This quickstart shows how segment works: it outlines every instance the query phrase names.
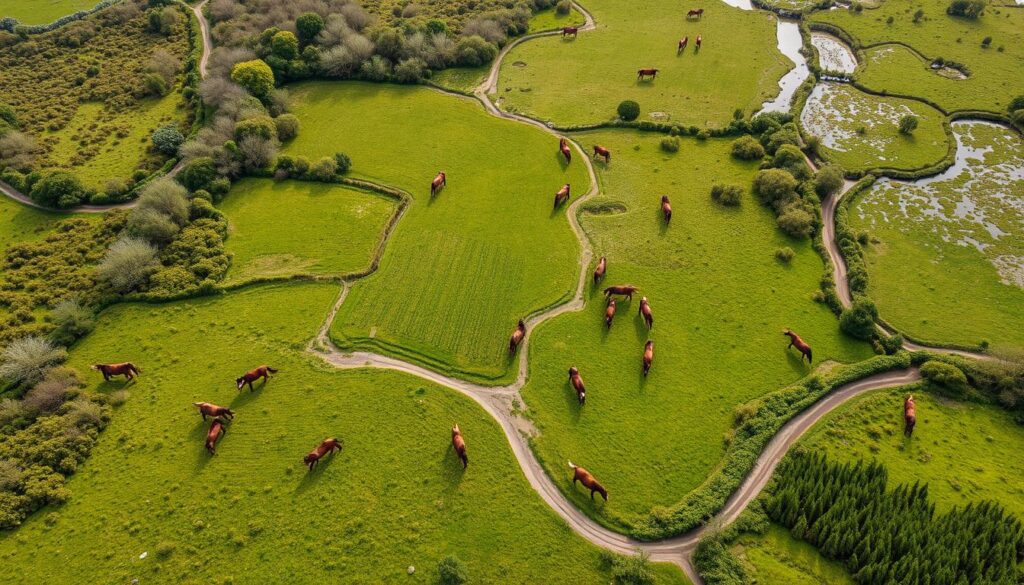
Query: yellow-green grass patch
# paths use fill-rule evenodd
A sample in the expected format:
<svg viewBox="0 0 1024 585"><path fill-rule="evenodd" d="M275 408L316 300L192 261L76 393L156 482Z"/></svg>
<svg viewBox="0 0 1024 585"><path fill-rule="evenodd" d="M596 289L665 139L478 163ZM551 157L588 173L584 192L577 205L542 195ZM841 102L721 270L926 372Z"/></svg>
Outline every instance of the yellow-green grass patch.
<svg viewBox="0 0 1024 585"><path fill-rule="evenodd" d="M563 27L582 26L585 22L585 16L573 7L567 14L558 14L554 7L536 12L530 20L528 34L543 31L558 29Z"/></svg>
<svg viewBox="0 0 1024 585"><path fill-rule="evenodd" d="M48 24L64 16L83 10L87 10L95 6L99 0L0 0L0 18L11 17L17 19L21 24L30 25Z"/></svg>
<svg viewBox="0 0 1024 585"><path fill-rule="evenodd" d="M777 584L796 585L854 585L853 579L840 563L826 559L813 545L796 539L785 528L772 524L762 535L746 534L739 537L731 547L731 551L743 565L751 584L773 585Z"/></svg>
<svg viewBox="0 0 1024 585"><path fill-rule="evenodd" d="M12 244L29 241L41 238L58 222L73 215L50 212L37 209L12 200L6 196L0 195L0 253Z"/></svg>

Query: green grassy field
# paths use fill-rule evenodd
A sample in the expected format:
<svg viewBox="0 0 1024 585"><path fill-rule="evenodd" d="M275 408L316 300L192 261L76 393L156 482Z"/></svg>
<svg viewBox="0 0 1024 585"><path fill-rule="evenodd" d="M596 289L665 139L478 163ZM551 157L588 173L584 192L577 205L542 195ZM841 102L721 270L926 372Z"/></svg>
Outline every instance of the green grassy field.
<svg viewBox="0 0 1024 585"><path fill-rule="evenodd" d="M233 257L227 280L233 282L270 277L281 277L302 274L344 275L367 270L385 227L397 208L396 202L374 194L338 185L289 181L277 182L266 179L245 179L234 184L231 191L219 207L228 216L230 229L226 247Z"/></svg>
<svg viewBox="0 0 1024 585"><path fill-rule="evenodd" d="M574 7L568 14L562 15L557 14L555 9L551 8L535 13L530 21L528 33L543 31L569 26L582 26L585 22L585 17L578 11Z"/></svg>
<svg viewBox="0 0 1024 585"><path fill-rule="evenodd" d="M849 461L874 458L885 464L889 474L889 485L927 481L931 498L941 510L986 499L997 501L1018 516L1024 515L1024 489L1018 480L1024 470L1019 454L1024 447L1024 429L1005 411L993 406L955 402L911 387L876 391L853 401L827 416L799 443L807 448L826 450L832 460ZM917 422L912 439L903 437L902 402L908 392L913 392L917 409Z"/></svg>
<svg viewBox="0 0 1024 585"><path fill-rule="evenodd" d="M32 208L12 200L0 194L0 252L13 243L29 241L43 237L55 223L74 215L47 212Z"/></svg>
<svg viewBox="0 0 1024 585"><path fill-rule="evenodd" d="M496 94L503 109L528 115L563 126L598 123L615 118L617 105L628 98L640 103L642 120L659 119L687 125L719 127L728 124L736 107L751 112L779 92L777 82L792 65L776 48L776 21L765 12L743 11L718 2L702 6L706 11L701 21L685 20L685 7L671 0L646 0L628 3L606 0L591 0L585 3L596 19L598 29L580 34L576 40L549 37L532 40L515 47L503 61ZM637 82L636 73L639 68L660 68L656 81ZM690 36L689 48L677 57L677 42L684 36ZM703 49L698 53L693 50L696 36L703 35Z"/></svg>
<svg viewBox="0 0 1024 585"><path fill-rule="evenodd" d="M981 109L1003 112L1013 96L1024 94L1024 76L1019 74L1024 65L1024 10L1015 7L989 6L981 17L975 20L948 16L945 12L949 2L942 0L886 0L876 9L865 10L859 14L845 9L815 12L811 20L831 23L847 31L860 43L867 46L896 41L909 45L930 60L940 57L966 65L972 74L965 80L948 80L926 69L927 64L905 49L894 47L880 57L878 49L869 52L869 58L859 71L859 80L875 90L926 97L948 110ZM985 37L992 37L988 49L981 46ZM923 17L915 24L914 13L923 10Z"/></svg>
<svg viewBox="0 0 1024 585"><path fill-rule="evenodd" d="M747 534L737 538L730 551L740 560L746 570L750 585L773 585L777 584L798 585L853 585L854 581L842 565L824 558L812 545L794 538L790 535L789 531L776 525L771 525L764 535Z"/></svg>
<svg viewBox="0 0 1024 585"><path fill-rule="evenodd" d="M799 118L804 132L819 137L823 154L849 170L863 170L877 168L916 169L941 161L948 151L947 138L944 131L942 113L918 101L866 94L847 84L820 83L812 92ZM899 119L905 115L915 115L919 122L918 128L910 135L901 134L898 129Z"/></svg>
<svg viewBox="0 0 1024 585"><path fill-rule="evenodd" d="M957 157L966 159L966 166L920 184L882 181L852 203L851 224L855 231L866 231L879 242L864 246L870 279L868 293L877 302L882 317L899 329L924 340L975 345L986 339L996 348L1024 348L1024 223L1020 203L1024 198L1024 143L1014 131L995 125L957 123L953 127L960 145Z"/></svg>
<svg viewBox="0 0 1024 585"><path fill-rule="evenodd" d="M598 256L608 256L608 271L603 285L631 283L641 288L632 302L620 302L612 330L605 331L603 296L589 290L584 311L561 316L536 329L530 347L531 375L522 397L540 433L533 446L550 473L578 506L607 524L623 527L657 507L673 504L702 482L720 461L735 407L779 388L813 371L791 351L781 330L791 327L814 347L814 367L826 360L855 361L870 356L870 348L841 335L835 317L826 307L811 300L824 266L807 241L795 241L776 229L773 216L748 193L739 208L724 208L710 200L711 185L719 181L748 187L758 164L740 163L729 157L731 141L684 139L678 154L666 155L659 148L660 135L630 131L605 131L577 135L582 144L601 143L614 152L611 166L598 165L604 194L599 204L620 213L585 214L581 220ZM592 503L586 491L572 488L564 471L567 459L590 470L612 492L608 504ZM567 368L577 365L587 385L587 404L581 409L567 381ZM642 377L641 356L647 338L655 340L655 360L648 378ZM649 297L655 321L650 333L636 314L642 295ZM659 206L660 195L670 194L674 212L671 227L663 227ZM774 258L775 250L788 245L797 253L788 267Z"/></svg>
<svg viewBox="0 0 1024 585"><path fill-rule="evenodd" d="M0 0L0 18L7 17L14 17L22 24L31 25L48 24L63 16L82 10L90 9L97 4L99 0Z"/></svg>
<svg viewBox="0 0 1024 585"><path fill-rule="evenodd" d="M38 513L17 531L0 535L0 581L26 583L128 582L211 583L436 582L436 562L447 553L459 555L474 583L545 582L567 575L580 582L607 582L596 549L572 533L528 487L497 424L471 401L449 391L400 374L378 371L336 372L301 351L338 293L335 285L291 284L237 290L228 296L162 305L119 305L103 313L96 331L74 349L71 363L82 371L96 361L131 359L143 370L91 455L68 483L73 498L63 507ZM190 403L202 400L230 406L237 415L212 458L202 448L206 427ZM255 393L236 393L233 377L263 362L281 371ZM301 457L328 435L344 439L346 448L308 474ZM471 465L463 471L449 445L451 423L459 422L469 446ZM88 389L102 393L121 391L122 382L104 383L89 375ZM661 583L683 582L680 571L660 566Z"/></svg>
<svg viewBox="0 0 1024 585"><path fill-rule="evenodd" d="M572 183L576 198L589 188L585 168L578 160L566 167L560 162L557 139L527 125L501 120L486 114L480 104L427 89L366 84L309 83L296 86L292 91L304 130L285 150L315 158L343 150L353 159L353 174L410 191L415 198L396 227L377 272L353 287L331 329L332 337L344 347L396 353L440 370L493 380L508 375L507 337L520 317L566 298L577 282L579 246L562 211L552 212L553 195L564 182ZM440 169L447 172L448 186L431 202L428 185ZM343 121L345 132L338 132L338 122Z"/></svg>

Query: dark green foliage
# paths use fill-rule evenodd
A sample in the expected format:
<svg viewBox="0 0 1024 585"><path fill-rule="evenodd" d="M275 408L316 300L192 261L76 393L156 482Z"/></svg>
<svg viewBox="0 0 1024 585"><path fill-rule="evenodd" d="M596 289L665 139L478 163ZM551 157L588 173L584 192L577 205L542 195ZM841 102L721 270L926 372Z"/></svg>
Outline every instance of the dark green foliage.
<svg viewBox="0 0 1024 585"><path fill-rule="evenodd" d="M442 585L462 585L469 580L468 574L463 564L459 558L454 555L449 555L439 561L438 566L438 582Z"/></svg>
<svg viewBox="0 0 1024 585"><path fill-rule="evenodd" d="M416 58L409 58L401 61L394 67L394 80L400 83L411 84L419 83L422 80L427 69L426 63L422 59Z"/></svg>
<svg viewBox="0 0 1024 585"><path fill-rule="evenodd" d="M264 139L277 139L277 127L273 119L265 115L263 116L257 116L240 121L236 126L234 133L236 142L240 142L244 138L250 136L255 136Z"/></svg>
<svg viewBox="0 0 1024 585"><path fill-rule="evenodd" d="M290 60L295 59L298 55L299 42L295 34L288 31L279 31L271 38L271 45L274 56L278 57L285 60Z"/></svg>
<svg viewBox="0 0 1024 585"><path fill-rule="evenodd" d="M776 213L778 227L790 235L799 238L807 237L813 232L816 220L811 203L804 200L797 191L799 184L796 179L789 171L781 169L767 169L757 172L753 184L755 192L763 203L770 205Z"/></svg>
<svg viewBox="0 0 1024 585"><path fill-rule="evenodd" d="M65 171L53 171L46 174L31 187L30 197L39 204L53 208L70 208L78 205L87 198L88 193L77 177Z"/></svg>
<svg viewBox="0 0 1024 585"><path fill-rule="evenodd" d="M623 100L618 106L617 111L618 115L622 120L629 121L636 120L640 113L640 106L636 101L630 100Z"/></svg>
<svg viewBox="0 0 1024 585"><path fill-rule="evenodd" d="M191 192L203 189L208 191L211 183L216 177L216 167L213 159L208 157L198 157L187 162L178 174L176 178L183 186Z"/></svg>
<svg viewBox="0 0 1024 585"><path fill-rule="evenodd" d="M680 145L680 141L678 137L672 136L661 139L660 146L663 151L670 153L674 153L679 151Z"/></svg>
<svg viewBox="0 0 1024 585"><path fill-rule="evenodd" d="M304 45L313 42L324 27L324 20L319 14L312 12L301 14L295 21L298 38Z"/></svg>
<svg viewBox="0 0 1024 585"><path fill-rule="evenodd" d="M178 149L184 141L184 137L174 124L164 126L155 131L152 137L153 146L157 151L170 156L176 155Z"/></svg>
<svg viewBox="0 0 1024 585"><path fill-rule="evenodd" d="M732 156L741 160L757 160L762 158L765 154L765 149L753 136L745 135L735 140L732 145Z"/></svg>
<svg viewBox="0 0 1024 585"><path fill-rule="evenodd" d="M879 463L833 464L822 454L797 451L784 458L776 471L774 488L764 507L772 520L786 527L808 526L802 537L818 548L825 556L846 563L860 585L881 585L891 583L928 583L939 585L1014 583L1017 578L1017 564L1024 549L1024 526L996 503L987 501L938 514L929 499L927 485L901 485L887 491L887 470Z"/></svg>
<svg viewBox="0 0 1024 585"><path fill-rule="evenodd" d="M802 180L809 177L810 172L803 154L796 146L789 144L784 144L777 149L772 159L772 166L778 168L786 170L798 180Z"/></svg>
<svg viewBox="0 0 1024 585"><path fill-rule="evenodd" d="M15 109L8 104L0 102L0 120L7 124L12 128L19 128L19 123Z"/></svg>
<svg viewBox="0 0 1024 585"><path fill-rule="evenodd" d="M274 123L276 127L278 139L284 142L291 140L298 134L300 125L299 119L295 115L286 113L274 118Z"/></svg>
<svg viewBox="0 0 1024 585"><path fill-rule="evenodd" d="M351 167L352 162L349 156L344 153L339 152L335 154L335 160L337 164L337 174L346 174Z"/></svg>
<svg viewBox="0 0 1024 585"><path fill-rule="evenodd" d="M746 573L742 565L729 551L727 543L718 535L713 535L702 539L699 543L693 557L694 565L707 585L746 585L748 581Z"/></svg>
<svg viewBox="0 0 1024 585"><path fill-rule="evenodd" d="M600 554L600 560L604 569L611 573L611 583L615 585L651 585L655 582L653 574L650 569L649 555L644 551L637 550L635 554L627 556L618 555L603 549Z"/></svg>
<svg viewBox="0 0 1024 585"><path fill-rule="evenodd" d="M815 188L818 194L822 197L836 193L842 188L844 181L844 170L839 166L834 164L830 164L820 168L815 177Z"/></svg>
<svg viewBox="0 0 1024 585"><path fill-rule="evenodd" d="M789 246L777 249L774 254L776 259L785 264L791 262L795 255L795 251Z"/></svg>
<svg viewBox="0 0 1024 585"><path fill-rule="evenodd" d="M977 19L983 14L987 3L983 0L953 0L947 8L947 14L954 16L958 16L970 19Z"/></svg>
<svg viewBox="0 0 1024 585"><path fill-rule="evenodd" d="M858 339L869 340L876 334L875 323L878 317L878 312L874 303L866 297L856 297L849 308L844 309L840 316L840 328L846 333Z"/></svg>
<svg viewBox="0 0 1024 585"><path fill-rule="evenodd" d="M92 310L79 304L76 300L65 300L56 305L51 314L51 321L54 327L50 334L50 339L61 345L68 346L78 339L91 332L95 325L94 318Z"/></svg>
<svg viewBox="0 0 1024 585"><path fill-rule="evenodd" d="M151 276L149 286L146 292L148 296L160 298L176 298L200 292L205 289L210 289L224 277L229 265L229 259L224 248L224 239L227 233L227 220L218 212L211 217L196 219L184 227L177 236L159 255L161 266L157 272Z"/></svg>
<svg viewBox="0 0 1024 585"><path fill-rule="evenodd" d="M475 35L462 38L458 41L456 48L457 64L464 67L477 67L490 62L497 56L498 50L496 46L488 42L479 36Z"/></svg>
<svg viewBox="0 0 1024 585"><path fill-rule="evenodd" d="M963 371L951 364L933 360L921 365L920 371L924 379L928 381L931 388L939 392L958 398L963 398L968 389L968 381Z"/></svg>
<svg viewBox="0 0 1024 585"><path fill-rule="evenodd" d="M720 184L716 184L712 187L711 194L711 198L718 203L725 206L736 206L740 204L744 192L743 188L737 185Z"/></svg>
<svg viewBox="0 0 1024 585"><path fill-rule="evenodd" d="M918 126L919 122L918 117L908 114L900 118L898 125L900 133L907 135L911 134Z"/></svg>
<svg viewBox="0 0 1024 585"><path fill-rule="evenodd" d="M555 7L556 14L563 16L569 14L571 10L571 2L568 0L559 0Z"/></svg>

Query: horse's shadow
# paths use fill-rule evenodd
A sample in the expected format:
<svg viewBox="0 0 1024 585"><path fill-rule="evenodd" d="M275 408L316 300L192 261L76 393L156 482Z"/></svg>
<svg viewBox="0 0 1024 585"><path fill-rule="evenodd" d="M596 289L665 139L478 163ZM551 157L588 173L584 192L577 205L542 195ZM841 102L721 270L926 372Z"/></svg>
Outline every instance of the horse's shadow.
<svg viewBox="0 0 1024 585"><path fill-rule="evenodd" d="M122 390L128 388L136 383L136 378L132 378L134 379L118 381L111 379L98 383L97 390L106 391Z"/></svg>
<svg viewBox="0 0 1024 585"><path fill-rule="evenodd" d="M195 468L196 472L201 471L210 461L215 455L210 454L205 447L206 438L213 419L209 418L205 421L200 418L189 433L188 438L188 442L198 448L196 452L196 463ZM224 432L215 445L215 451L219 449L230 432L227 424Z"/></svg>
<svg viewBox="0 0 1024 585"><path fill-rule="evenodd" d="M563 394L566 400L567 406L573 415L572 423L578 422L581 416L584 405L579 404L579 400L575 389L568 378L563 387Z"/></svg>
<svg viewBox="0 0 1024 585"><path fill-rule="evenodd" d="M570 161L567 161L564 156L560 150L554 152L556 158L559 163L562 170L564 170L568 168L570 164Z"/></svg>
<svg viewBox="0 0 1024 585"><path fill-rule="evenodd" d="M567 200L562 204L554 206L549 217L554 219L555 217L563 214L563 207L570 202Z"/></svg>
<svg viewBox="0 0 1024 585"><path fill-rule="evenodd" d="M300 495L310 489L318 481L325 471L326 468L333 463L335 457L341 454L341 452L332 452L318 461L311 471L308 468L303 462L302 469L303 476L293 492Z"/></svg>
<svg viewBox="0 0 1024 585"><path fill-rule="evenodd" d="M239 390L229 406L232 411L243 407L260 396L267 382L265 380L259 384L251 392L246 384L240 392Z"/></svg>
<svg viewBox="0 0 1024 585"><path fill-rule="evenodd" d="M659 225L659 234L663 236L667 233L671 225L671 221L664 218L664 214L661 209L660 202L655 212L655 221L657 221Z"/></svg>
<svg viewBox="0 0 1024 585"><path fill-rule="evenodd" d="M442 473L447 482L447 490L451 491L459 487L465 475L467 468L463 468L462 462L459 458L454 449L450 441L441 461L442 469Z"/></svg>
<svg viewBox="0 0 1024 585"><path fill-rule="evenodd" d="M793 348L786 348L785 351L787 357L787 361L794 372L801 373L806 373L810 370L810 366L805 364L802 354L790 350Z"/></svg>

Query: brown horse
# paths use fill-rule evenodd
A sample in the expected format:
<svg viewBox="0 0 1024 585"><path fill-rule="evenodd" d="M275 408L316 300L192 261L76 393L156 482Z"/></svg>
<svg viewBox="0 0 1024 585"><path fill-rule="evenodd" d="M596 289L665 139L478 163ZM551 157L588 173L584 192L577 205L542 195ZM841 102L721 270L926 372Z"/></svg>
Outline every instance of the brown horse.
<svg viewBox="0 0 1024 585"><path fill-rule="evenodd" d="M606 270L607 262L606 257L602 256L599 260L593 274L593 280L595 287L600 280L604 277Z"/></svg>
<svg viewBox="0 0 1024 585"><path fill-rule="evenodd" d="M671 206L669 199L667 195L663 195L661 199L661 210L666 223L670 223L672 215L672 211Z"/></svg>
<svg viewBox="0 0 1024 585"><path fill-rule="evenodd" d="M699 51L701 47L702 39L701 35L698 35L695 41L695 51Z"/></svg>
<svg viewBox="0 0 1024 585"><path fill-rule="evenodd" d="M313 450L303 458L303 462L309 467L309 471L312 471L317 462L326 455L331 454L336 450L341 452L344 442L336 438L326 438Z"/></svg>
<svg viewBox="0 0 1024 585"><path fill-rule="evenodd" d="M468 460L466 444L458 425L456 423L452 429L452 437L451 439L452 445L457 455L462 462L465 469L468 465Z"/></svg>
<svg viewBox="0 0 1024 585"><path fill-rule="evenodd" d="M616 301L613 299L609 299L607 305L605 315L605 321L607 328L611 327L616 310Z"/></svg>
<svg viewBox="0 0 1024 585"><path fill-rule="evenodd" d="M236 386L239 391L247 384L249 385L250 391L253 391L253 382L258 379L263 378L265 384L268 379L269 381L269 374L273 374L279 371L266 365L262 365L244 374L243 376L236 379Z"/></svg>
<svg viewBox="0 0 1024 585"><path fill-rule="evenodd" d="M509 345L509 354L510 356L514 354L518 346L526 336L526 327L524 321L520 319L515 330L513 332L510 338Z"/></svg>
<svg viewBox="0 0 1024 585"><path fill-rule="evenodd" d="M554 204L553 208L556 209L563 203L569 199L570 195L570 184L566 182L554 196Z"/></svg>
<svg viewBox="0 0 1024 585"><path fill-rule="evenodd" d="M639 313L642 317L650 330L653 326L653 317L651 308L647 298L642 296L640 303L639 309Z"/></svg>
<svg viewBox="0 0 1024 585"><path fill-rule="evenodd" d="M446 186L446 172L439 172L436 176L431 183L430 192L432 197L436 195L440 191L442 187Z"/></svg>
<svg viewBox="0 0 1024 585"><path fill-rule="evenodd" d="M573 387L577 394L579 405L585 405L585 386L577 368L573 365L569 370L569 379Z"/></svg>
<svg viewBox="0 0 1024 585"><path fill-rule="evenodd" d="M125 376L126 381L130 381L136 376L141 375L136 366L129 362L123 363L109 364L96 364L90 367L94 370L100 371L104 377L104 381L109 381L112 376L121 375Z"/></svg>
<svg viewBox="0 0 1024 585"><path fill-rule="evenodd" d="M698 19L701 19L704 12L703 7L698 9L692 9L687 12L686 18L689 19L695 17Z"/></svg>
<svg viewBox="0 0 1024 585"><path fill-rule="evenodd" d="M782 334L790 338L790 343L787 347L787 350L792 347L796 347L801 353L801 362L805 356L810 364L812 360L812 348L795 333L788 329L787 328Z"/></svg>
<svg viewBox="0 0 1024 585"><path fill-rule="evenodd" d="M565 158L567 163L571 162L571 158L572 156L570 147L567 138L561 137L559 144L559 150Z"/></svg>
<svg viewBox="0 0 1024 585"><path fill-rule="evenodd" d="M650 369L653 360L654 354L653 345L654 347L653 340L648 340L645 345L643 356L643 373L645 377L646 377Z"/></svg>
<svg viewBox="0 0 1024 585"><path fill-rule="evenodd" d="M571 35L575 38L578 32L578 27L563 27L561 30L562 37Z"/></svg>
<svg viewBox="0 0 1024 585"><path fill-rule="evenodd" d="M678 42L677 53L677 55L683 52L685 49L688 43L688 36L686 36Z"/></svg>
<svg viewBox="0 0 1024 585"><path fill-rule="evenodd" d="M604 291L605 296L610 298L613 295L622 295L626 297L630 300L632 299L632 295L639 290L638 287L631 285L617 285L605 288Z"/></svg>
<svg viewBox="0 0 1024 585"><path fill-rule="evenodd" d="M216 418L222 416L232 421L235 413L228 408L219 406L208 402L198 402L192 404L197 407L205 422L207 416Z"/></svg>
<svg viewBox="0 0 1024 585"><path fill-rule="evenodd" d="M604 158L606 164L610 163L610 157L611 155L609 149L599 145L593 145L594 157L600 156Z"/></svg>
<svg viewBox="0 0 1024 585"><path fill-rule="evenodd" d="M215 455L215 446L218 439L226 433L226 424L221 418L214 418L206 438L205 447L211 455Z"/></svg>
<svg viewBox="0 0 1024 585"><path fill-rule="evenodd" d="M645 77L650 77L652 81L655 78L660 69L653 68L647 68L643 69L639 69L637 73L637 81L643 81Z"/></svg>
<svg viewBox="0 0 1024 585"><path fill-rule="evenodd" d="M914 400L912 395L908 395L904 403L904 407L905 427L904 434L908 437L912 436L913 431L916 424L916 410Z"/></svg>
<svg viewBox="0 0 1024 585"><path fill-rule="evenodd" d="M570 460L568 464L574 471L573 486L578 480L585 488L590 489L590 495L593 500L594 494L596 492L601 494L606 503L608 499L608 494L606 489L594 478L592 474L585 469L575 465Z"/></svg>

